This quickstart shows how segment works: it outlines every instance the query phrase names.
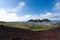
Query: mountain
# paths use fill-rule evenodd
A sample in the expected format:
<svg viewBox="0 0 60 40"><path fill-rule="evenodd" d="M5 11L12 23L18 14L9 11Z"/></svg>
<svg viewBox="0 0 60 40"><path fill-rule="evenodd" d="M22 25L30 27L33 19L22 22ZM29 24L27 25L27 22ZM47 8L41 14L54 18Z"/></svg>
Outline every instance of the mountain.
<svg viewBox="0 0 60 40"><path fill-rule="evenodd" d="M35 19L31 19L27 21L30 22L52 22L48 19L44 19L40 20L41 19L37 19L33 20Z"/></svg>

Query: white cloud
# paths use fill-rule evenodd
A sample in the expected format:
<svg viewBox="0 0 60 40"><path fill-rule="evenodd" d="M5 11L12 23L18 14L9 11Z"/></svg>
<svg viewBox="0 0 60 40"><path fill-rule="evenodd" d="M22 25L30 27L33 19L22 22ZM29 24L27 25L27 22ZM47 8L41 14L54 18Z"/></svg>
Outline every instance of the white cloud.
<svg viewBox="0 0 60 40"><path fill-rule="evenodd" d="M48 12L43 14L37 15L31 15L26 19L30 19L28 18L33 19L44 19L55 20L60 20L60 14Z"/></svg>
<svg viewBox="0 0 60 40"><path fill-rule="evenodd" d="M24 2L20 2L19 5L20 7L24 7L25 5L25 3Z"/></svg>
<svg viewBox="0 0 60 40"><path fill-rule="evenodd" d="M29 19L45 19L56 20L60 20L60 14L58 14L49 12L48 13L37 15L33 15L35 16L31 15L33 16Z"/></svg>
<svg viewBox="0 0 60 40"><path fill-rule="evenodd" d="M56 20L60 20L60 14L59 14L48 12L48 13L40 15L41 19L45 19Z"/></svg>
<svg viewBox="0 0 60 40"><path fill-rule="evenodd" d="M0 10L0 21L18 21L19 18L16 13L8 13L8 12L4 10Z"/></svg>
<svg viewBox="0 0 60 40"><path fill-rule="evenodd" d="M11 8L5 9L9 12L17 12L23 10L23 9L25 6L25 2L19 2L17 6L15 8Z"/></svg>
<svg viewBox="0 0 60 40"><path fill-rule="evenodd" d="M15 21L28 21L26 20L30 19L31 15L30 14L22 16L18 16L16 12L19 11L21 11L25 5L25 3L23 2L19 2L18 6L15 7L17 8L6 8L8 9L2 8L0 10L0 21L10 21L8 22Z"/></svg>
<svg viewBox="0 0 60 40"><path fill-rule="evenodd" d="M20 21L26 21L30 19L31 19L32 15L28 14L30 15L25 15L20 17Z"/></svg>
<svg viewBox="0 0 60 40"><path fill-rule="evenodd" d="M4 10L0 10L0 21L10 21L8 22L15 21L28 21L26 20L30 19L31 15L29 15L19 16L15 13L8 13L8 12Z"/></svg>
<svg viewBox="0 0 60 40"><path fill-rule="evenodd" d="M19 10L20 11L25 7L25 3L23 2L19 2L18 6L15 7L17 8L12 8L6 9L2 8L4 9L0 9L0 21L10 21L8 22L15 21L26 21L30 19L45 19L56 20L60 20L60 14L48 12L44 14L36 15L29 14L21 16L18 16L16 12ZM53 9L56 10L56 9L60 9L60 3L56 3Z"/></svg>
<svg viewBox="0 0 60 40"><path fill-rule="evenodd" d="M57 1L54 6L52 10L52 12L48 12L43 14L37 15L32 15L31 19L45 19L56 20L60 20L60 13L57 11L60 10L60 2L58 1Z"/></svg>
<svg viewBox="0 0 60 40"><path fill-rule="evenodd" d="M5 10L2 10L1 8L0 13L0 21L10 21L8 22L15 21L26 21L30 19L45 19L56 20L60 20L60 14L56 14L55 12L55 14L50 12L43 14L38 15L34 15L34 16L30 14L21 16L19 16L15 13L9 13Z"/></svg>
<svg viewBox="0 0 60 40"><path fill-rule="evenodd" d="M54 6L53 10L60 10L60 2L56 2L55 6Z"/></svg>
<svg viewBox="0 0 60 40"><path fill-rule="evenodd" d="M59 13L60 7L60 1L56 0L56 2L52 9L52 12L47 12L46 14L42 15L42 18L45 18L52 20L60 20L60 11ZM45 17L43 17L43 16L44 16Z"/></svg>

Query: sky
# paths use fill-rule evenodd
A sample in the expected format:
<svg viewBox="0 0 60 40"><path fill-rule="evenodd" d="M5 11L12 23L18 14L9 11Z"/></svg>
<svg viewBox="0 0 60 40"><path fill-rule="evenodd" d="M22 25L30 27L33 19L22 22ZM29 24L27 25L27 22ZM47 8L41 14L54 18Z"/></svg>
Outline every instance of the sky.
<svg viewBox="0 0 60 40"><path fill-rule="evenodd" d="M16 21L26 21L32 19L45 19L54 20L58 20L56 21L60 20L60 0L0 0L0 21L5 21L9 22Z"/></svg>

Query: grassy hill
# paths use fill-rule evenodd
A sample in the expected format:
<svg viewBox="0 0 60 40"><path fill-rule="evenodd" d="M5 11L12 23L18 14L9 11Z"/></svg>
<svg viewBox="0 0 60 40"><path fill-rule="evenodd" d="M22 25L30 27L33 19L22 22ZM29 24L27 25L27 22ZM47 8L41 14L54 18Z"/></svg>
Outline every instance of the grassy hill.
<svg viewBox="0 0 60 40"><path fill-rule="evenodd" d="M4 22L0 21L0 25L2 25L10 27L20 28L30 30L35 31L46 30L57 27L59 25L55 25L57 24L51 26L39 24L40 23L35 22L31 23L33 22Z"/></svg>
<svg viewBox="0 0 60 40"><path fill-rule="evenodd" d="M17 28L13 27L9 27L2 25L0 25L0 40L60 40L60 26L56 28L54 28L47 30L34 31L29 30L25 29Z"/></svg>

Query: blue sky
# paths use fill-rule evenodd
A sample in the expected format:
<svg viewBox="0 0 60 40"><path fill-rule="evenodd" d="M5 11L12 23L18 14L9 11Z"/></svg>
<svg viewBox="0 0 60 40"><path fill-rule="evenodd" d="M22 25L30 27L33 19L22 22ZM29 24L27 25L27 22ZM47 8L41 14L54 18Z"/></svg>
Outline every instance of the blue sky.
<svg viewBox="0 0 60 40"><path fill-rule="evenodd" d="M0 0L0 21L26 21L30 19L45 19L56 20L60 20L60 0Z"/></svg>

